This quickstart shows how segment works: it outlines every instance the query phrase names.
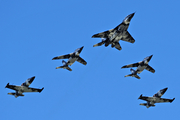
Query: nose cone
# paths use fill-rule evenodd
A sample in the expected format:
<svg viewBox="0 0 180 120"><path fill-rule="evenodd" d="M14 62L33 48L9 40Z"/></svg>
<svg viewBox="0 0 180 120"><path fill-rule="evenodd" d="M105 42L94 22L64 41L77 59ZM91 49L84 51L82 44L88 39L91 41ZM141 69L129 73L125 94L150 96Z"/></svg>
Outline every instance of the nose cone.
<svg viewBox="0 0 180 120"><path fill-rule="evenodd" d="M128 19L126 20L130 22L133 17L135 13L131 13L133 14L128 15L126 19Z"/></svg>
<svg viewBox="0 0 180 120"><path fill-rule="evenodd" d="M128 17L127 15L123 21L125 24L129 24L131 20L135 13L131 13L133 14L129 14Z"/></svg>
<svg viewBox="0 0 180 120"><path fill-rule="evenodd" d="M169 88L167 87L162 90L165 91Z"/></svg>
<svg viewBox="0 0 180 120"><path fill-rule="evenodd" d="M30 80L28 82L31 84L35 78L35 76L32 77L28 79Z"/></svg>
<svg viewBox="0 0 180 120"><path fill-rule="evenodd" d="M148 57L147 61L149 62L151 59L153 55L152 55Z"/></svg>
<svg viewBox="0 0 180 120"><path fill-rule="evenodd" d="M81 52L84 47L83 45L80 49L79 47L78 53L82 53Z"/></svg>
<svg viewBox="0 0 180 120"><path fill-rule="evenodd" d="M129 15L129 20L131 20L135 13L136 12L133 13Z"/></svg>
<svg viewBox="0 0 180 120"><path fill-rule="evenodd" d="M161 94L164 94L167 90L169 88L165 88L161 90Z"/></svg>

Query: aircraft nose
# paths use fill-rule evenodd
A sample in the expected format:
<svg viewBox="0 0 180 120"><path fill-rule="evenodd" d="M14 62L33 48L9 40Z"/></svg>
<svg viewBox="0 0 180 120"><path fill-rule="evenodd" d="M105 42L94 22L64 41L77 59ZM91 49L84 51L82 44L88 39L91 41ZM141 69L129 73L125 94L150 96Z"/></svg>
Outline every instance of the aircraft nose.
<svg viewBox="0 0 180 120"><path fill-rule="evenodd" d="M131 20L135 13L136 12L133 13L129 15L129 20Z"/></svg>
<svg viewBox="0 0 180 120"><path fill-rule="evenodd" d="M165 91L169 88L167 87L163 89Z"/></svg>
<svg viewBox="0 0 180 120"><path fill-rule="evenodd" d="M131 14L132 18L134 16L135 12Z"/></svg>
<svg viewBox="0 0 180 120"><path fill-rule="evenodd" d="M149 55L148 61L150 61L153 55L151 55L150 57Z"/></svg>
<svg viewBox="0 0 180 120"><path fill-rule="evenodd" d="M167 87L163 89L162 90L162 94L163 94L167 91L168 87Z"/></svg>
<svg viewBox="0 0 180 120"><path fill-rule="evenodd" d="M83 45L79 50L78 52L81 53L81 52L84 47Z"/></svg>
<svg viewBox="0 0 180 120"><path fill-rule="evenodd" d="M34 76L30 78L29 83L32 83L35 78L35 76Z"/></svg>
<svg viewBox="0 0 180 120"><path fill-rule="evenodd" d="M83 49L85 47L83 46L79 49Z"/></svg>

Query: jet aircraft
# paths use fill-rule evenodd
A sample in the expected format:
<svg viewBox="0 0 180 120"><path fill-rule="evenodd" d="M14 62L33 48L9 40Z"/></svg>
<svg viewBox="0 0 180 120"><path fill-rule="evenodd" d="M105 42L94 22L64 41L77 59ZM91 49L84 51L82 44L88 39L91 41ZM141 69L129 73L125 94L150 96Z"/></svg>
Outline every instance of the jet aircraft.
<svg viewBox="0 0 180 120"><path fill-rule="evenodd" d="M130 77L135 77L139 79L141 78L136 74L138 73L139 74L145 69L153 73L156 71L150 66L148 64L151 59L153 55L152 55L150 56L149 56L145 58L144 59L143 61L132 64L126 65L120 68L122 68L137 67L137 69L135 70L131 68L130 70L132 74L127 75L124 77L132 76Z"/></svg>
<svg viewBox="0 0 180 120"><path fill-rule="evenodd" d="M123 21L123 22L113 29L93 35L92 38L101 38L102 40L101 42L94 45L93 46L93 47L100 46L104 44L105 44L105 47L107 47L110 43L112 48L114 47L119 50L121 50L122 49L119 43L120 39L121 40L132 43L136 42L135 41L134 39L127 30L129 26L131 20L135 13L133 13L131 14L126 17L125 18Z"/></svg>
<svg viewBox="0 0 180 120"><path fill-rule="evenodd" d="M57 69L61 68L66 69L70 71L72 71L72 69L67 65L71 65L70 66L76 61L77 61L83 64L84 65L88 64L87 63L84 59L82 59L79 55L81 52L84 46L82 46L82 47L77 49L72 53L60 56L54 57L52 60L64 59L68 59L68 61L67 62L63 60L62 60L63 66L56 67L56 69Z"/></svg>
<svg viewBox="0 0 180 120"><path fill-rule="evenodd" d="M142 103L139 105L146 106L148 108L152 106L154 107L155 105L153 104L157 103L170 102L170 103L174 101L175 98L171 99L169 99L161 98L161 96L165 93L168 88L166 88L159 90L155 95L154 93L153 97L142 96L142 93L138 99L144 100L148 102L146 103Z"/></svg>
<svg viewBox="0 0 180 120"><path fill-rule="evenodd" d="M22 84L21 86L12 85L8 85L10 84L8 83L5 88L7 88L17 91L13 93L7 93L10 95L14 95L15 97L16 98L20 96L24 96L25 95L21 93L26 92L39 92L39 93L45 88L43 87L42 89L32 88L28 86L33 82L33 81L35 78L35 76L32 77L28 79L23 83Z"/></svg>

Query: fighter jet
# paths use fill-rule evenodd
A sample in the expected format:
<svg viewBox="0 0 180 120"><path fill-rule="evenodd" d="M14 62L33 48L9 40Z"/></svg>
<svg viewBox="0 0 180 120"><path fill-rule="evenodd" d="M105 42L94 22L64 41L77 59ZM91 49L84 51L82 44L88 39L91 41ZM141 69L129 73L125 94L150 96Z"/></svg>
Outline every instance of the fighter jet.
<svg viewBox="0 0 180 120"><path fill-rule="evenodd" d="M150 66L148 64L151 59L153 55L152 55L150 56L149 56L145 58L144 59L143 61L132 64L126 65L120 68L122 68L137 67L137 69L135 70L131 68L130 70L132 74L127 75L124 77L129 77L129 76L138 78L139 79L141 78L136 74L138 73L139 74L145 69L153 73L156 71Z"/></svg>
<svg viewBox="0 0 180 120"><path fill-rule="evenodd" d="M79 55L81 52L84 46L82 47L77 49L72 53L60 56L54 57L52 60L64 59L68 59L68 61L67 62L63 60L62 60L63 66L56 67L56 69L57 69L61 68L66 69L70 71L72 71L72 69L67 65L71 65L70 66L76 61L77 61L83 64L84 65L88 64L87 63L84 59L82 59Z"/></svg>
<svg viewBox="0 0 180 120"><path fill-rule="evenodd" d="M32 77L28 79L23 83L22 84L21 86L12 85L8 85L10 84L8 83L5 88L7 88L17 91L13 93L7 93L10 95L14 95L15 97L16 98L20 96L24 96L25 95L21 93L28 92L39 92L40 93L44 88L44 87L41 89L34 88L30 88L29 86L33 81L35 78L35 76Z"/></svg>
<svg viewBox="0 0 180 120"><path fill-rule="evenodd" d="M135 13L133 13L131 14L126 17L125 18L122 22L121 24L120 24L116 27L114 29L108 30L104 32L99 33L92 36L92 38L101 38L102 40L101 42L94 45L93 47L100 46L104 44L105 44L105 47L107 47L110 43L112 48L114 47L119 50L121 50L122 49L119 43L120 39L121 40L132 43L136 42L135 41L134 39L127 30L129 26L131 20Z"/></svg>
<svg viewBox="0 0 180 120"><path fill-rule="evenodd" d="M142 103L139 105L146 106L148 108L152 106L154 107L155 105L153 104L157 103L170 102L170 103L174 101L175 98L171 99L169 99L161 98L161 96L165 93L168 88L165 88L159 91L155 94L154 93L153 97L150 97L142 96L142 93L138 99L144 100L148 102L146 103Z"/></svg>

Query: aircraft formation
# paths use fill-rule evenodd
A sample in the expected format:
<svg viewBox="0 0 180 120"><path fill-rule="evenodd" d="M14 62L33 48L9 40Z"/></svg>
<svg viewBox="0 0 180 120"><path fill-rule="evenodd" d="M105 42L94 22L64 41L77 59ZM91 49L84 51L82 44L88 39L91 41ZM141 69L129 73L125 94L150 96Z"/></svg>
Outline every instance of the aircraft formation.
<svg viewBox="0 0 180 120"><path fill-rule="evenodd" d="M132 13L125 17L121 24L120 24L113 29L109 30L99 33L93 35L92 38L101 38L102 41L94 45L93 46L93 47L100 46L104 44L105 46L106 47L111 44L112 49L114 47L118 50L122 50L122 47L121 47L119 42L120 40L125 41L130 43L134 43L135 41L134 39L127 30L129 26L131 20L135 14L136 13ZM70 66L76 61L84 65L88 64L87 63L84 59L80 57L80 53L81 53L84 47L85 46L82 46L74 51L73 53L68 54L55 57L51 60L68 59L67 62L64 60L62 60L62 66L56 67L56 69L62 68L71 71L73 70L68 66ZM130 77L128 76L134 77L138 79L140 79L140 77L136 74L139 74L145 69L153 73L155 73L155 70L148 64L150 61L153 55L151 55L143 59L143 61L127 65L122 66L121 68L130 68L131 74L125 75L125 77ZM44 88L44 86L42 89L34 88L29 87L29 86L33 81L35 78L35 76L28 79L20 86L13 85L9 85L9 82L5 87L16 91L13 93L9 93L7 94L12 95L16 97L16 98L20 96L24 96L23 92L37 92L41 93ZM153 104L157 103L170 102L170 103L174 101L175 98L171 99L160 98L166 92L168 88L165 88L158 91L158 92L151 97L143 96L142 93L138 99L144 100L148 102L139 104L148 108L152 106L154 107L155 105ZM132 67L137 67L136 70L132 69Z"/></svg>

